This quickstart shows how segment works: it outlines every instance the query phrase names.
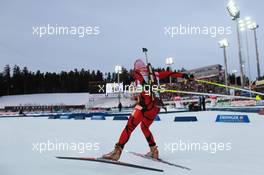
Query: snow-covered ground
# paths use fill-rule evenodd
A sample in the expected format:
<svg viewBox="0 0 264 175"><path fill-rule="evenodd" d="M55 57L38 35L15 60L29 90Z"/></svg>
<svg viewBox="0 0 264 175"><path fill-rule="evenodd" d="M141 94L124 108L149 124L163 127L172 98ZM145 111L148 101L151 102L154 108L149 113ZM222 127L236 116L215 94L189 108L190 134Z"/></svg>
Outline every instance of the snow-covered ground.
<svg viewBox="0 0 264 175"><path fill-rule="evenodd" d="M64 160L55 159L55 156L81 156L85 157L94 156L99 156L111 150L116 142L122 129L125 125L126 121L113 121L111 117L104 121L84 120L56 120L43 118L0 118L0 136L1 140L0 149L0 174L3 175L47 175L88 175L92 174L101 175L109 175L162 174L159 172L155 172L125 167L92 162ZM164 169L163 174L176 175L221 175L225 174L238 175L263 175L264 153L263 145L264 145L263 135L264 116L252 113L248 113L251 123L215 123L216 114L235 114L228 112L212 112L193 112L170 114L160 114L161 121L154 122L151 128L155 136L160 152L160 157L168 161L188 167L192 169L191 171L181 169L131 155L126 152L123 153L121 161L157 168ZM144 153L148 151L148 147L139 126L135 131L125 148L126 150ZM202 145L210 144L211 150L205 148L198 150L187 150L182 147L182 151L179 150L180 142L185 144L196 143ZM188 115L194 115L198 117L198 122L183 123L173 122L174 116L186 116ZM60 151L54 147L52 149L51 143L55 144L64 143L72 146L68 150ZM50 144L50 150L44 151L44 144ZM86 150L83 154L82 143L86 144ZM214 144L222 145L216 151ZM40 153L40 144L42 149L42 153ZM73 146L78 144L79 148Z"/></svg>

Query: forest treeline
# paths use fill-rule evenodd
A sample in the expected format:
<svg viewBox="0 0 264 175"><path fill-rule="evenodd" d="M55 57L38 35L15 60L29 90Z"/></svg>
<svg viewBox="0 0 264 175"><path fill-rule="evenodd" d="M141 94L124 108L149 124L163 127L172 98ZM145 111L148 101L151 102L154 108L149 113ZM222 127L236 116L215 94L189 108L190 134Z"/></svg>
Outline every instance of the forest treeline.
<svg viewBox="0 0 264 175"><path fill-rule="evenodd" d="M99 70L95 70L75 69L71 71L62 71L58 73L54 72L42 72L39 70L34 72L25 67L22 68L16 65L11 67L10 65L6 65L0 73L0 96L7 95L27 94L42 93L64 93L83 92L98 93L98 85L100 85L113 82L117 82L117 74L114 72L108 72L104 73ZM132 74L132 70L128 70L123 67L120 76L120 81L126 84L130 84L133 79ZM159 68L158 71L164 71L164 69Z"/></svg>
<svg viewBox="0 0 264 175"><path fill-rule="evenodd" d="M104 73L99 70L89 70L81 69L79 70L75 69L71 71L61 71L60 73L52 72L43 72L39 71L39 70L35 72L31 71L26 67L21 68L16 65L12 67L8 65L6 65L3 70L0 74L0 96L7 95L23 94L44 93L58 93L81 92L85 92L96 93L98 90L98 84L105 84L106 82L110 82L117 81L117 74L112 72ZM130 72L123 68L122 74L120 74L120 79L125 83L129 83L131 80L131 76Z"/></svg>

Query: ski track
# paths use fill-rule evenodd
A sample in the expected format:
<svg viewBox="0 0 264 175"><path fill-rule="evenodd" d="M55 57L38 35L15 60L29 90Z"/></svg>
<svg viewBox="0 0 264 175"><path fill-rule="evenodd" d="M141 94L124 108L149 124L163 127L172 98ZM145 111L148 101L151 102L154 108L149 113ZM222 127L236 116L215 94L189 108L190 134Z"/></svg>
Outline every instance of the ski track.
<svg viewBox="0 0 264 175"><path fill-rule="evenodd" d="M55 159L55 156L71 156L86 157L100 156L104 153L111 151L126 123L125 121L112 121L111 117L104 121L78 120L55 120L44 118L0 118L0 136L1 140L0 149L0 174L7 175L18 175L22 174L35 175L73 175L77 174L84 175L90 174L105 175L122 175L120 174L132 175L161 174L161 172L156 172L112 165L107 165L95 162L73 161ZM249 174L260 175L264 174L263 163L264 152L263 149L263 131L264 117L257 114L248 113L250 120L250 124L226 123L215 123L216 114L235 114L230 112L217 112L195 112L171 114L161 114L160 116L162 121L154 123L151 127L159 148L161 158L170 162L191 168L191 171L186 170L134 156L128 153L124 152L120 160L124 162L161 169L165 170L164 174L173 175L221 175L225 174L240 175L247 175ZM176 151L172 153L165 150L164 144L170 142L176 142L180 139L184 141L203 142L232 142L232 151L220 151L214 154L204 151ZM33 148L32 143L48 141L47 140L53 141L74 142L97 142L101 145L99 150L86 151L85 153L79 153L76 151L48 151L41 153L32 150ZM125 148L127 150L142 153L148 152L148 147L143 135L138 127L131 137ZM196 115L199 122L183 123L177 123L173 122L174 116L187 116L190 115Z"/></svg>

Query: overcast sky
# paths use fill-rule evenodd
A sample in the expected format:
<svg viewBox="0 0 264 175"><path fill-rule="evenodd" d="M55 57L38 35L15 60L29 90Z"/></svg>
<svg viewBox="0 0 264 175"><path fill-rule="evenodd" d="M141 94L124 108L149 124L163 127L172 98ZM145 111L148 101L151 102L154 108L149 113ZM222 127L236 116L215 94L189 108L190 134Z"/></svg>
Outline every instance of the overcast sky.
<svg viewBox="0 0 264 175"><path fill-rule="evenodd" d="M175 61L174 68L177 69L184 67L188 69L214 64L223 64L223 53L218 44L219 40L225 37L229 39L230 45L227 51L228 59L229 71L235 69L239 70L238 63L237 43L234 23L230 18L226 10L227 0L130 0L55 0L0 0L0 65L1 69L7 64L13 65L26 66L31 70L52 71L58 72L62 70L71 70L75 68L95 69L99 69L103 71L112 71L117 63L127 68L131 68L135 60L144 56L141 51L141 47L147 47L149 51L150 60L154 66L165 67L165 57L173 57ZM45 36L41 38L33 34L32 27L41 26L45 26L48 24L62 26L98 26L100 31L99 35L86 36L82 38L75 36ZM261 61L262 75L264 64L264 47L263 40L264 12L263 14L264 1L258 0L237 0L240 9L242 18L249 16L257 22L261 27L258 29L259 49ZM213 26L222 27L232 27L232 35L219 35L215 37L208 35L177 35L172 38L164 34L164 27L169 26L179 26L180 24L184 26L190 26L209 27ZM251 70L254 77L256 76L256 69L254 43L252 32L249 32L249 41ZM245 36L243 33L243 45L245 49ZM244 48L244 55L247 55Z"/></svg>

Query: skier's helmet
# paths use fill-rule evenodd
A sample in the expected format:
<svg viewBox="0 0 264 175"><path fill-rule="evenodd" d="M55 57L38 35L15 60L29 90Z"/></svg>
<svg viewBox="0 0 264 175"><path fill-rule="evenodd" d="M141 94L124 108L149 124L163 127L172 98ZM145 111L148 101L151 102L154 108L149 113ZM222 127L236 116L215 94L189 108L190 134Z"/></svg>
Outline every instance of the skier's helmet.
<svg viewBox="0 0 264 175"><path fill-rule="evenodd" d="M134 79L137 85L140 84L142 85L147 84L149 77L149 73L146 65L141 59L137 59L134 64Z"/></svg>

